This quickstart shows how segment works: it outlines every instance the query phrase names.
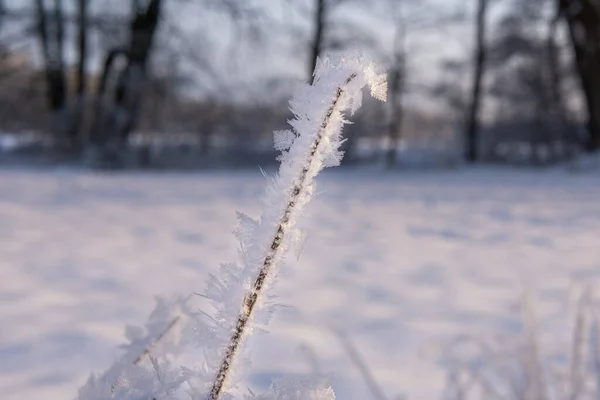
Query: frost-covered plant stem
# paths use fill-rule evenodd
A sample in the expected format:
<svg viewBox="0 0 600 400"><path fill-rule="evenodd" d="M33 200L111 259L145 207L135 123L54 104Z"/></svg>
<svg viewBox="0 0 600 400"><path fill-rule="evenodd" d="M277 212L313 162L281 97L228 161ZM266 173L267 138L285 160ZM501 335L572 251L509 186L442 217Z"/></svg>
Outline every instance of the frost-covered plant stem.
<svg viewBox="0 0 600 400"><path fill-rule="evenodd" d="M339 106L340 99L344 93L346 86L358 76L353 72L338 89L330 105L325 114L318 133L310 147L309 153L305 163L293 183L291 192L283 213L273 237L270 248L263 261L258 274L249 292L245 295L239 316L224 357L211 390L210 399L217 400L223 389L242 338L257 301L262 294L265 281L269 276L275 262L281 258L282 248L281 244L289 230L292 217L301 207L297 200L307 188L307 184L317 173L311 173L316 153L327 131L332 116Z"/></svg>
<svg viewBox="0 0 600 400"><path fill-rule="evenodd" d="M339 165L343 154L339 149L342 143L341 130L346 121L343 113L348 110L352 113L362 106L362 87L369 84L372 96L385 101L387 84L385 74L381 73L359 53L348 54L318 62L312 85L299 85L289 105L296 118L289 121L291 130L275 132L275 149L282 152L278 158L281 163L278 173L271 178L266 190L261 216L256 220L241 213L237 213L239 224L234 233L240 243L239 254L242 262L221 264L219 274L208 276L205 290L199 294L210 300L214 312L193 315L185 306L184 315L188 323L182 324L181 332L190 332L193 324L194 338L202 350L203 356L199 365L189 368L172 369L169 358L159 363L156 357L148 357L153 346L150 337L162 339L162 330L171 331L169 305L162 306L159 313L146 324L149 335L134 329L129 332L131 342L124 358L99 379L92 376L80 393L80 400L104 400L108 398L135 400L142 398L178 399L182 389L193 400L230 400L236 398L233 391L237 389L236 379L242 363L249 360L243 354L248 350L245 341L255 330L264 330L274 309L271 290L289 249L302 240L302 233L295 226L313 195L315 178L322 168ZM243 396L244 399L266 400L286 398L320 400L333 400L335 396L332 389L319 382L295 378L278 378L264 396ZM182 341L175 346L164 346L178 354L188 335L181 334ZM140 361L149 359L152 365Z"/></svg>
<svg viewBox="0 0 600 400"><path fill-rule="evenodd" d="M294 131L276 132L275 140L277 149L282 151L280 172L273 185L273 189L283 188L283 196L273 196L277 202L271 201L270 209L280 210L278 215L271 216L271 211L267 209L263 215L263 220L267 216L266 226L273 230L262 239L258 233L258 239L250 238L251 243L257 242L266 244L264 253L254 259L256 266L246 265L246 268L256 271L256 276L251 279L251 283L245 293L227 344L217 365L215 378L211 385L209 396L209 400L218 400L225 389L226 383L230 376L243 339L247 334L249 322L252 318L257 304L264 295L266 285L276 273L278 265L284 258L287 248L284 244L293 233L294 224L312 195L313 180L323 167L337 165L343 155L338 149L341 143L341 127L345 122L342 117L342 112L347 108L351 108L353 113L361 104L360 90L366 84L371 85L371 93L381 100L385 99L385 75L376 73L374 66L366 63L361 55L350 55L340 58L338 66L330 62L318 63L315 73L315 80L311 86L301 88L291 102L292 110L297 118L290 122ZM268 221L270 215L274 220Z"/></svg>

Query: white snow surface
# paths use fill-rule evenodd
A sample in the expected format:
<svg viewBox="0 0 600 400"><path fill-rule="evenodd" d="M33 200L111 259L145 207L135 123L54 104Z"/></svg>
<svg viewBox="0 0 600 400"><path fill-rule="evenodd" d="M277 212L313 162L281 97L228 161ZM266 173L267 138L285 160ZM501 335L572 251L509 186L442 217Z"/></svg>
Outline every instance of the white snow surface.
<svg viewBox="0 0 600 400"><path fill-rule="evenodd" d="M396 172L339 170L325 173L317 179L317 192L303 225L307 238L298 262L288 262L274 291L280 295L277 302L289 306L280 308L269 326L270 334L252 338L252 372L243 383L252 389L266 389L273 377L314 372L329 373L338 400L370 399L372 395L332 329L342 329L352 341L389 399L405 394L409 399L440 399L445 375L434 351L458 333L512 332L519 328L515 304L524 287L534 291L544 334L559 341L568 334L566 318L570 288L596 279L600 272L600 176L597 172L523 171L504 169L479 169L452 171ZM117 358L126 324L143 325L154 305L154 295L186 295L203 289L209 272L217 273L219 263L235 260L237 244L231 232L236 224L236 209L256 216L266 179L259 172L149 173L102 174L78 171L0 170L0 399L5 400L73 399L91 371L102 372Z"/></svg>

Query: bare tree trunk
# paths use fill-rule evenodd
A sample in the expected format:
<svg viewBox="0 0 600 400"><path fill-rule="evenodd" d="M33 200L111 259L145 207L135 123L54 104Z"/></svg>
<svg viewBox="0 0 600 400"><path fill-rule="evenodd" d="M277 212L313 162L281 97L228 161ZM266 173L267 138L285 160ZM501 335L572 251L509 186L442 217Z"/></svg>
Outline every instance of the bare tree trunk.
<svg viewBox="0 0 600 400"><path fill-rule="evenodd" d="M385 163L388 168L390 168L394 166L396 162L396 156L400 134L400 129L402 122L402 109L400 105L401 99L399 98L401 94L401 87L402 73L399 66L396 66L392 72L390 78L390 88L389 92L390 106L390 119L388 127L388 132L389 146L387 151Z"/></svg>
<svg viewBox="0 0 600 400"><path fill-rule="evenodd" d="M560 68L559 50L556 41L556 33L560 15L557 14L550 22L548 29L547 47L548 71L548 82L550 102L551 123L556 131L556 138L562 142L564 151L561 156L569 159L572 155L576 141L572 131L569 117L566 108L562 92L562 76Z"/></svg>
<svg viewBox="0 0 600 400"><path fill-rule="evenodd" d="M478 6L476 18L476 46L474 64L474 72L471 101L468 113L466 139L466 158L468 162L472 163L477 162L478 156L479 128L480 130L479 116L481 100L482 84L485 70L486 52L485 36L486 30L486 15L488 0L478 0Z"/></svg>
<svg viewBox="0 0 600 400"><path fill-rule="evenodd" d="M313 74L318 58L321 54L323 48L323 44L326 20L326 6L327 8L326 0L316 0L316 4L314 26L314 35L311 44L311 58L309 64L309 69L308 73L309 77L309 83L313 84Z"/></svg>
<svg viewBox="0 0 600 400"><path fill-rule="evenodd" d="M549 85L550 93L553 105L556 109L556 112L560 114L561 118L565 116L563 99L561 90L562 84L562 77L560 71L560 63L558 54L558 50L555 37L558 20L558 18L554 18L550 21L550 25L548 29L547 46L547 51L549 78Z"/></svg>
<svg viewBox="0 0 600 400"><path fill-rule="evenodd" d="M37 32L42 49L46 83L47 99L53 122L53 133L63 138L62 124L67 101L67 90L64 66L63 41L64 41L64 25L62 4L62 0L54 0L54 8L53 17L50 18L42 0L36 0L36 12L38 21Z"/></svg>
<svg viewBox="0 0 600 400"><path fill-rule="evenodd" d="M75 93L76 97L71 109L70 117L68 122L67 137L72 150L76 155L80 150L82 141L81 134L81 127L83 122L85 109L87 89L87 80L86 67L88 56L88 40L87 35L89 27L88 10L88 4L89 0L77 0L77 36L76 47L77 61L75 87Z"/></svg>
<svg viewBox="0 0 600 400"><path fill-rule="evenodd" d="M134 0L133 5L137 11L132 17L130 27L130 40L126 49L119 48L111 50L107 55L102 74L98 93L95 122L91 134L91 142L97 146L102 147L105 154L101 157L118 162L119 154L127 144L129 136L137 122L142 94L146 78L146 65L151 52L153 41L158 24L162 0L150 0L145 9L139 9L139 2ZM121 71L115 71L115 61L120 55L126 59L126 66ZM108 78L112 75L116 75L116 84L112 93L108 94Z"/></svg>
<svg viewBox="0 0 600 400"><path fill-rule="evenodd" d="M77 84L76 91L79 96L85 96L87 87L86 70L86 65L88 54L88 42L87 38L88 26L88 0L78 0L77 4L78 6L78 22L77 45L78 54L77 75Z"/></svg>
<svg viewBox="0 0 600 400"><path fill-rule="evenodd" d="M124 142L126 142L131 131L133 130L138 119L142 91L146 77L146 71L147 61L150 55L152 49L153 41L158 24L161 8L162 0L150 0L146 10L142 10L136 15L131 24L131 38L128 51L128 63L118 79L115 98L115 103L125 111L126 116L125 121L118 133L119 138Z"/></svg>
<svg viewBox="0 0 600 400"><path fill-rule="evenodd" d="M54 42L58 69L62 72L60 76L63 83L61 89L63 93L63 104L66 105L66 94L67 90L65 74L64 51L64 29L63 6L62 0L54 0L54 19L53 23L56 37Z"/></svg>
<svg viewBox="0 0 600 400"><path fill-rule="evenodd" d="M588 114L587 128L589 136L585 148L589 151L597 151L600 147L600 75L597 71L600 71L600 11L597 5L590 0L557 0L558 13L565 18L569 27L571 42L575 55L576 68L579 76Z"/></svg>
<svg viewBox="0 0 600 400"><path fill-rule="evenodd" d="M549 160L543 160L541 152L544 145L549 149L552 141L552 131L557 128L556 124L558 120L555 111L555 105L551 96L552 86L545 78L548 70L546 66L548 59L545 49L541 47L536 56L535 65L539 67L534 76L531 77L532 81L531 83L535 88L534 104L535 104L533 119L532 156L532 160L535 165L541 165Z"/></svg>
<svg viewBox="0 0 600 400"><path fill-rule="evenodd" d="M404 21L400 21L396 29L394 40L394 64L390 79L389 96L390 118L388 128L389 147L386 156L386 165L389 169L394 166L396 162L396 157L402 124L403 114L402 97L404 90L404 84L406 72L405 64L406 56Z"/></svg>
<svg viewBox="0 0 600 400"><path fill-rule="evenodd" d="M95 112L94 121L89 134L89 142L94 146L99 147L103 147L109 139L110 130L114 128L110 122L111 118L111 109L110 104L112 100L108 98L108 90L109 78L113 71L115 63L118 57L127 57L127 51L124 49L113 49L106 55L96 95L95 104Z"/></svg>

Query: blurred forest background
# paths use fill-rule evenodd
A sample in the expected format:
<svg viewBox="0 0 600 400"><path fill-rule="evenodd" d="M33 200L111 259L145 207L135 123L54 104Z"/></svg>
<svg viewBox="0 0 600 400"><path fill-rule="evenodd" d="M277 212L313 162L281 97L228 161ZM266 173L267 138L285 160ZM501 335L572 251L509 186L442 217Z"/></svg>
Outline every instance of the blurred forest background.
<svg viewBox="0 0 600 400"><path fill-rule="evenodd" d="M196 168L220 166L254 166L273 162L272 130L285 128L290 112L286 104L296 83L309 82L317 57L339 50L358 48L388 67L390 96L384 105L369 101L346 129L346 164L381 163L387 166L416 165L451 166L465 162L496 162L530 165L551 164L600 149L600 0L0 0L0 165L13 163L76 164L105 168Z"/></svg>

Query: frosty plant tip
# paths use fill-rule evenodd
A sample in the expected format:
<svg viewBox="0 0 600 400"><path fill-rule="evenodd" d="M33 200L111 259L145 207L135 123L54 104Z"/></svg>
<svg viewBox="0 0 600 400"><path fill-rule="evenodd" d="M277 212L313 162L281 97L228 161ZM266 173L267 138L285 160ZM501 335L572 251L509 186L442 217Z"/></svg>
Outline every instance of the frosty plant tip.
<svg viewBox="0 0 600 400"><path fill-rule="evenodd" d="M345 111L353 113L362 105L362 88L366 85L370 86L371 95L385 102L387 85L385 74L364 58L360 53L353 52L318 61L313 85L303 84L297 88L289 105L295 117L289 121L292 129L274 132L275 149L282 152L277 159L281 162L278 173L269 180L264 197L261 217L256 220L238 212L238 226L234 233L239 242L240 263L222 264L218 275L210 275L203 295L210 300L215 311L199 319L195 331L205 357L201 367L193 370L185 368L179 373L158 373L160 363L153 361L154 376L172 376L168 383L164 378L153 388L162 388L160 393L148 392L152 397L157 398L157 394L170 393L166 398L172 398L173 388L184 384L191 398L201 400L232 399L236 385L233 379L234 368L239 372L243 361L247 361L244 339L256 328L260 329L266 325L273 310L271 299L273 283L289 249L296 243L300 234L295 225L312 196L315 176L325 167L339 165L343 155L339 148L343 141L341 134ZM332 389L312 389L309 385L283 380L273 385L265 396L251 396L257 399L334 399Z"/></svg>
<svg viewBox="0 0 600 400"><path fill-rule="evenodd" d="M293 129L275 132L275 148L281 151L279 173L274 178L267 190L263 212L260 219L256 221L242 214L238 214L240 223L237 233L243 258L243 268L233 282L234 286L244 282L245 292L239 306L227 302L223 296L233 288L228 288L226 283L212 280L208 292L218 292L213 301L220 315L226 315L228 321L235 320L235 325L226 331L232 332L226 338L226 345L219 347L216 362L210 370L215 376L211 386L209 399L217 400L225 389L244 338L251 330L251 322L260 323L259 308L265 305L265 292L275 277L295 234L294 225L312 196L314 180L319 171L325 167L338 165L343 154L339 149L341 142L341 128L344 123L343 112L349 108L352 114L362 103L362 89L366 84L370 85L372 96L385 101L386 93L386 75L378 73L372 63L367 64L362 56L350 53L336 60L328 59L318 63L313 85L300 87L290 103L295 118L289 122Z"/></svg>

